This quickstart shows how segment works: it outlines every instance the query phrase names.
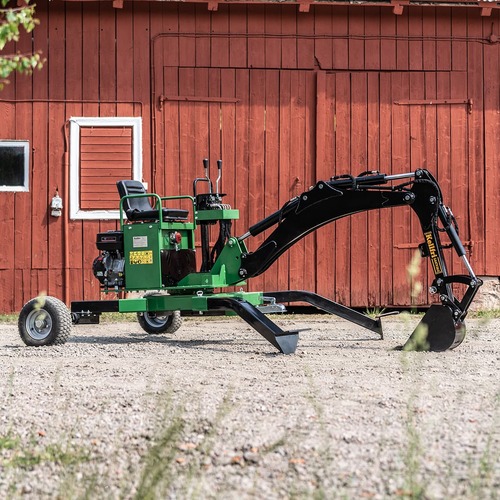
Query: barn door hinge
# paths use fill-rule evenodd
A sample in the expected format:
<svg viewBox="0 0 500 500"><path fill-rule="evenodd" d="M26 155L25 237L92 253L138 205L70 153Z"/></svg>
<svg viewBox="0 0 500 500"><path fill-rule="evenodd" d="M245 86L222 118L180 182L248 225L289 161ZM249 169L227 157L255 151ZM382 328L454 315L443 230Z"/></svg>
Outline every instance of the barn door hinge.
<svg viewBox="0 0 500 500"><path fill-rule="evenodd" d="M468 114L472 114L473 99L467 99L411 99L394 101L394 104L399 105L457 105L464 104L467 106L467 110Z"/></svg>

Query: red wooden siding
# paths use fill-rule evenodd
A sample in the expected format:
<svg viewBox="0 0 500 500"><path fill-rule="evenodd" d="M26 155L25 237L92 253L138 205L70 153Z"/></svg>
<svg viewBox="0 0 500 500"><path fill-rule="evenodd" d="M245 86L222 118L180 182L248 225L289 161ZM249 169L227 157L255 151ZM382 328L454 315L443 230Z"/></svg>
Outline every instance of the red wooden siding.
<svg viewBox="0 0 500 500"><path fill-rule="evenodd" d="M116 187L117 180L133 178L132 167L132 127L80 127L80 208L84 210L116 210L119 205L119 197Z"/></svg>
<svg viewBox="0 0 500 500"><path fill-rule="evenodd" d="M446 199L455 214L478 275L500 276L500 260L497 256L500 174L500 86L500 13L494 8L489 16L481 16L481 8L405 6L401 16L383 7L313 5L304 13L296 5L268 4L218 4L218 11L208 11L205 3L124 2L122 9L114 9L111 2L38 2L39 25L34 32L33 47L43 51L48 64L30 78L16 75L0 95L0 138L29 140L32 146L30 193L0 193L4 242L0 271L1 310L11 312L42 290L67 300L98 298L99 289L90 267L96 254L94 233L116 227L116 221L68 220L68 120L72 117L142 117L143 176L152 189L164 195L191 193L193 178L202 174L201 158L210 157L213 173L218 157L224 164L223 189L228 203L240 209L242 219L235 224L234 234L243 234L251 225L321 179L343 173L356 174L369 168L391 173L427 168L437 175ZM358 307L424 304L430 302L426 290L431 274L425 261L419 278L424 290L412 299L406 268L422 238L417 222L410 210L396 209L361 214L320 229L295 246L262 276L248 283L250 289L305 288ZM82 173L98 174L82 177L81 208L117 208L116 178L130 176L130 137L118 148L117 138L109 144L86 143L82 134ZM64 200L65 218L51 218L47 205L57 189ZM15 50L32 50L31 37L19 43ZM461 272L460 262L453 258L451 270ZM247 240L253 250L262 237ZM116 160L118 172L109 167Z"/></svg>

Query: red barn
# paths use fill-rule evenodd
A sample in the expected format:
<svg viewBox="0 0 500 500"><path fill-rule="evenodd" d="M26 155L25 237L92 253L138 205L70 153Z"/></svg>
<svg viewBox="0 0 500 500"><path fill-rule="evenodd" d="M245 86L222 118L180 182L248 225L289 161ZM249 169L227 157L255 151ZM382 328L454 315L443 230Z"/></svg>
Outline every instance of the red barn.
<svg viewBox="0 0 500 500"><path fill-rule="evenodd" d="M424 2L371 0L358 2L301 0L291 1L78 1L38 1L39 27L10 50L42 52L47 64L31 77L15 76L0 94L0 161L9 154L17 154L16 173L0 169L0 230L4 240L0 265L1 312L18 311L25 301L43 291L67 301L99 297L99 288L91 270L97 232L116 227L118 201L115 180L136 177L162 195L191 194L192 179L202 173L202 157L224 160L223 191L228 193L226 201L242 213L233 232L238 235L316 182L338 174L375 170L401 174L424 166L438 177L447 204L453 208L477 275L500 276L499 242L500 192L500 1L445 0ZM389 209L381 212L363 213L322 228L296 245L262 276L248 283L249 289L309 289L354 307L403 306L412 303L406 268L422 238L417 222L408 209ZM419 277L424 289L413 301L419 305L429 304L427 290L430 274L426 262ZM53 216L50 204L57 192L63 202L62 217Z"/></svg>

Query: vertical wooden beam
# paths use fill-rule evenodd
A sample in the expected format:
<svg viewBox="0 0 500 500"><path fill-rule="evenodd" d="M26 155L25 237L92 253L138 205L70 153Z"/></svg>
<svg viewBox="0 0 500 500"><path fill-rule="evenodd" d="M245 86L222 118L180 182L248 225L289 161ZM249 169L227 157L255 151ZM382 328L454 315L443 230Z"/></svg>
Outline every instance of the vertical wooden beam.
<svg viewBox="0 0 500 500"><path fill-rule="evenodd" d="M66 31L72 35L66 39L66 58L65 62L67 70L66 87L66 95L69 100L81 100L83 96L84 71L83 66L83 42L82 5L78 3L68 2L66 6ZM67 245L72 249L69 253L69 260L67 264L70 275L70 281L69 300L80 300L83 296L85 267L83 259L83 221L69 220L68 225ZM83 103L66 103L66 119L77 116L83 116ZM67 142L66 146L68 150L65 155L65 176L69 177L69 145ZM66 137L69 141L69 126L66 124L65 131ZM60 192L62 197L66 194L69 202L69 193ZM70 206L65 206L63 210L67 212ZM64 215L69 217L67 213Z"/></svg>
<svg viewBox="0 0 500 500"><path fill-rule="evenodd" d="M279 130L280 126L279 119L279 70L265 70L265 128L264 132L265 148L264 154L265 158L264 193L265 191L264 203L265 207L264 212L266 216L274 212L280 208L279 203L279 176L280 172L279 159ZM278 286L278 266L271 266L264 275L264 290L276 290Z"/></svg>
<svg viewBox="0 0 500 500"><path fill-rule="evenodd" d="M368 169L367 157L368 107L367 84L367 73L363 72L351 73L351 147L350 158L351 172L354 176ZM350 240L355 243L351 247L351 256L352 260L351 269L351 306L360 307L366 306L368 299L368 255L369 251L368 244L368 216L366 211L353 216L351 221Z"/></svg>
<svg viewBox="0 0 500 500"><path fill-rule="evenodd" d="M484 70L484 112L485 134L484 138L485 146L485 212L486 219L485 224L485 237L486 241L485 256L485 266L489 275L499 276L500 272L500 259L498 259L498 241L500 234L498 223L500 219L500 203L498 194L500 186L500 177L497 170L500 165L500 146L499 142L500 124L500 97L498 76L500 72L500 44L494 45L483 45L485 65ZM483 33L487 28L488 22L484 22Z"/></svg>
<svg viewBox="0 0 500 500"><path fill-rule="evenodd" d="M335 161L336 169L335 174L356 173L351 168L351 158L350 154L351 148L351 89L349 73L336 73L335 78L335 109L336 121L335 144ZM336 237L335 260L336 277L335 300L346 305L350 305L351 279L351 258L352 252L350 228L351 224L351 218L343 218L336 222Z"/></svg>
<svg viewBox="0 0 500 500"><path fill-rule="evenodd" d="M485 224L485 176L484 167L485 163L484 150L485 131L484 126L484 83L483 79L484 69L484 49L482 44L468 42L467 62L468 74L467 78L468 88L468 97L474 101L474 108L469 120L469 170L468 174L469 184L469 215L471 234L471 238L474 243L472 261L476 273L480 275L487 273L486 265ZM474 10L469 10L467 14L468 20L468 36L473 37L484 37L482 19L474 15Z"/></svg>

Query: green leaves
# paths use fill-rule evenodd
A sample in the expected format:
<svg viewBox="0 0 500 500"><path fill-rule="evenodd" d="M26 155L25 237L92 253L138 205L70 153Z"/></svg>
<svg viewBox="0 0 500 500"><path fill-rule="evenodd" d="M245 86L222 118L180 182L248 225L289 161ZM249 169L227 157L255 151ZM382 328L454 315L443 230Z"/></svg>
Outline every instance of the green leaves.
<svg viewBox="0 0 500 500"><path fill-rule="evenodd" d="M35 5L28 5L28 0L26 1L27 5L23 7L7 7L9 0L0 0L0 51L2 51L8 42L18 42L22 32L30 33L40 22L35 18ZM23 54L18 52L17 53L4 55L0 53L0 91L3 87L3 84L8 83L7 79L11 73L15 72L31 74L34 69L42 67L43 61L39 53L32 54L28 53Z"/></svg>

